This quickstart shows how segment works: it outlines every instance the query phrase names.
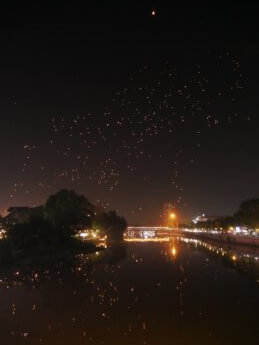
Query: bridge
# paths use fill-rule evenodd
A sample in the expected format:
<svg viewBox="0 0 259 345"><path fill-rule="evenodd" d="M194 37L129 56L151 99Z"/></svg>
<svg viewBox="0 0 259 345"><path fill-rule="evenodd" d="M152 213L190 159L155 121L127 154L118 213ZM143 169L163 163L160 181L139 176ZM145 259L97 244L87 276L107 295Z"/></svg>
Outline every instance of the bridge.
<svg viewBox="0 0 259 345"><path fill-rule="evenodd" d="M166 226L129 226L126 230L124 235L124 239L127 241L169 241L172 236L179 233L177 228L174 228Z"/></svg>
<svg viewBox="0 0 259 345"><path fill-rule="evenodd" d="M166 226L128 226L127 229L127 231L133 231L131 230L141 231L150 230L154 231L167 230L173 230L173 228Z"/></svg>

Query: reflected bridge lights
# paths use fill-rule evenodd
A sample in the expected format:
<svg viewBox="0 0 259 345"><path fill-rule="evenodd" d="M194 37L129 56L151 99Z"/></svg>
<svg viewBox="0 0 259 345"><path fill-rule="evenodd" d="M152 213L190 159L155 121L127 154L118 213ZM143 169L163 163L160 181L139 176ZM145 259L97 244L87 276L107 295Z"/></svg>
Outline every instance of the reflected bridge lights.
<svg viewBox="0 0 259 345"><path fill-rule="evenodd" d="M172 243L171 241L169 249L169 255L173 260L177 257L178 253L178 249L173 241L173 243Z"/></svg>
<svg viewBox="0 0 259 345"><path fill-rule="evenodd" d="M174 259L177 255L177 250L175 246L174 245L171 249L171 253Z"/></svg>

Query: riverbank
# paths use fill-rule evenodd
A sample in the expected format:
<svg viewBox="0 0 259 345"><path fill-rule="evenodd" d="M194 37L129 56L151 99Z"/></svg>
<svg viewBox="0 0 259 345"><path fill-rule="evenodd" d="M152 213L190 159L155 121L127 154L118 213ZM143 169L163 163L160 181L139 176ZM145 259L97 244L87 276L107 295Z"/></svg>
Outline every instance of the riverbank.
<svg viewBox="0 0 259 345"><path fill-rule="evenodd" d="M237 236L229 234L214 234L206 232L196 232L183 231L179 232L179 235L184 236L190 238L195 238L205 240L210 240L218 242L233 244L238 245L242 245L255 247L259 247L259 238L255 238L248 236Z"/></svg>

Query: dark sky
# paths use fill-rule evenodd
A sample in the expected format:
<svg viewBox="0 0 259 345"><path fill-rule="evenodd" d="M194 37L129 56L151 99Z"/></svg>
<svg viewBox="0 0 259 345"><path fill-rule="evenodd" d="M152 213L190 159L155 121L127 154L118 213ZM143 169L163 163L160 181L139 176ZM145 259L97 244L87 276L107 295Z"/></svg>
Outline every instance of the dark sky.
<svg viewBox="0 0 259 345"><path fill-rule="evenodd" d="M80 8L72 5L61 7L20 7L15 5L1 8L0 33L1 50L0 107L0 148L1 158L0 181L0 208L2 212L10 205L39 205L50 194L62 188L69 188L86 195L90 201L115 209L127 218L129 223L159 223L164 203L172 200L183 220L203 212L215 215L232 214L244 199L259 196L258 83L259 36L256 5L227 7L178 5L159 2L109 1L106 5L96 2Z"/></svg>

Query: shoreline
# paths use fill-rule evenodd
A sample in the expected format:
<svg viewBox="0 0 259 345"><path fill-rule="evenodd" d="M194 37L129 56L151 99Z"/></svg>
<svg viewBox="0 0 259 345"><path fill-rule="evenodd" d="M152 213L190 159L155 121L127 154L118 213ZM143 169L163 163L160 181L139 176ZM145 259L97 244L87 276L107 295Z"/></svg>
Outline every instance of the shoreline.
<svg viewBox="0 0 259 345"><path fill-rule="evenodd" d="M259 247L259 238L253 238L245 236L238 236L218 234L203 233L198 233L183 231L177 233L180 235L183 236L190 238L190 237L199 239L210 240L218 242L230 244L247 246L252 247Z"/></svg>

